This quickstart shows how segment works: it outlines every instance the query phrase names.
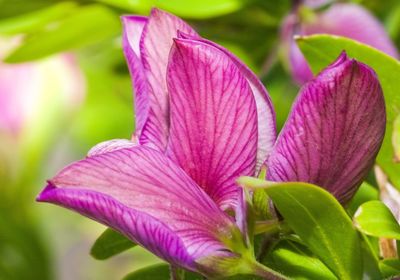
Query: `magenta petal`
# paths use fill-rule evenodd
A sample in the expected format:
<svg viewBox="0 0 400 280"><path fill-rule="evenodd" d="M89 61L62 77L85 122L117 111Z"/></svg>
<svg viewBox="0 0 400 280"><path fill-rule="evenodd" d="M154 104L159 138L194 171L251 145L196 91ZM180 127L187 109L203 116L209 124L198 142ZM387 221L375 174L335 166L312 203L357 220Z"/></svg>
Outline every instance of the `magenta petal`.
<svg viewBox="0 0 400 280"><path fill-rule="evenodd" d="M111 140L105 141L98 144L91 148L88 153L88 156L92 156L101 154L118 150L120 149L129 148L136 146L138 144L126 139L113 139Z"/></svg>
<svg viewBox="0 0 400 280"><path fill-rule="evenodd" d="M147 22L147 17L142 16L130 15L122 16L121 18L123 25L123 39L127 45L124 45L124 51L126 52L125 46L130 48L139 59L140 57L140 40L142 36L143 30Z"/></svg>
<svg viewBox="0 0 400 280"><path fill-rule="evenodd" d="M296 181L309 182L324 187L344 203L350 199L373 163L383 139L385 128L385 106L381 88L376 75L371 68L354 60L349 60L344 53L336 61L322 72L313 80L305 85L301 90L288 119L279 137L268 162L268 179L274 181Z"/></svg>
<svg viewBox="0 0 400 280"><path fill-rule="evenodd" d="M195 260L204 256L222 254L226 248L220 240L219 236L229 235L236 227L229 217L219 209L215 203L196 184L186 173L165 156L159 152L143 146L136 146L96 155L74 163L64 169L55 176L39 196L38 200L57 204L76 211L119 231L167 261L193 269Z"/></svg>
<svg viewBox="0 0 400 280"><path fill-rule="evenodd" d="M149 91L145 74L142 62L140 58L139 42L142 35L143 29L147 22L147 18L140 16L122 16L122 22L124 27L122 44L124 53L131 76L134 89L135 118L136 124L135 129L135 133L138 137L140 142L140 136L142 135L142 131L149 114Z"/></svg>
<svg viewBox="0 0 400 280"><path fill-rule="evenodd" d="M166 83L166 72L169 53L173 42L173 38L177 36L177 31L179 30L192 35L196 35L195 31L181 19L163 11L153 8L145 26L143 32L140 42L140 52L146 78L148 83L149 95L149 109L145 125L139 137L140 144L149 145L163 151L166 149L169 127L169 114L168 93Z"/></svg>
<svg viewBox="0 0 400 280"><path fill-rule="evenodd" d="M257 108L258 128L258 139L257 156L256 175L260 169L261 166L266 160L271 151L276 139L276 122L275 113L271 99L265 87L254 73L234 55L230 51L211 41L201 38L196 38L183 33L179 31L179 37L188 39L197 40L215 47L226 54L238 68L243 76L247 79L255 98Z"/></svg>
<svg viewBox="0 0 400 280"><path fill-rule="evenodd" d="M291 73L295 81L300 85L301 85L310 80L313 78L313 73L304 56L294 40L289 43L289 57L290 67Z"/></svg>
<svg viewBox="0 0 400 280"><path fill-rule="evenodd" d="M50 181L48 185L37 198L38 201L54 203L78 212L83 215L100 222L119 231L135 242L141 245L158 256L172 263L190 267L193 266L193 259L188 253L182 241L177 234L170 229L166 224L144 212L129 208L110 196L93 191L87 191L83 189L74 189L58 188Z"/></svg>
<svg viewBox="0 0 400 280"><path fill-rule="evenodd" d="M235 217L236 223L240 230L242 234L244 242L246 245L251 246L250 238L249 233L249 226L248 219L252 219L251 214L249 211L248 203L246 195L246 190L243 188L241 188L238 193L237 205L236 206L235 213Z"/></svg>
<svg viewBox="0 0 400 280"><path fill-rule="evenodd" d="M236 202L238 191L235 180L239 175L254 175L256 161L257 137L257 113L255 101L248 82L228 56L213 46L195 40L177 39L171 52L167 75L168 88L170 93L171 119L170 137L167 152L222 208L233 206Z"/></svg>

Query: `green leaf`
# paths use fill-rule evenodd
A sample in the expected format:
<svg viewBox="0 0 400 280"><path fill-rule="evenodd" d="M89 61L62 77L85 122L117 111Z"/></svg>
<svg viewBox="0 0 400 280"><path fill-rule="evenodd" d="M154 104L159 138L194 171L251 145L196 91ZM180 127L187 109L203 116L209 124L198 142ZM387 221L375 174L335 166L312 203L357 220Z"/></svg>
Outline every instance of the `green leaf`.
<svg viewBox="0 0 400 280"><path fill-rule="evenodd" d="M316 257L303 245L289 240L281 240L275 247L268 257L267 265L273 269L279 271L293 279L337 279L333 273Z"/></svg>
<svg viewBox="0 0 400 280"><path fill-rule="evenodd" d="M38 59L52 54L93 44L117 35L120 31L120 26L118 18L115 14L108 9L104 7L96 5L91 5L80 9L75 13L73 13L68 17L58 22L52 28L36 34L28 38L4 60L5 62L14 63Z"/></svg>
<svg viewBox="0 0 400 280"><path fill-rule="evenodd" d="M213 0L193 0L189 1L185 0L157 0L156 5L161 8L166 10L179 16L190 18L201 19L209 18L223 15L234 12L240 9L248 1L238 0L221 0L217 1Z"/></svg>
<svg viewBox="0 0 400 280"><path fill-rule="evenodd" d="M155 264L157 265L152 265L138 270L131 273L124 277L123 280L161 280L170 279L170 266L167 264ZM186 271L184 271L184 279L187 280L200 280L204 279L204 277L198 274L192 272Z"/></svg>
<svg viewBox="0 0 400 280"><path fill-rule="evenodd" d="M270 207L269 203L270 201L266 192L262 189L258 190L254 190L252 198L252 202L253 206L254 214L258 220L267 220L273 218ZM261 179L265 179L267 170L266 166L262 166L258 178Z"/></svg>
<svg viewBox="0 0 400 280"><path fill-rule="evenodd" d="M297 38L297 42L310 65L314 73L317 73L336 59L342 50L346 50L348 55L370 66L376 71L382 86L386 102L387 118L387 122L386 133L382 147L377 158L377 163L389 177L391 182L398 188L400 188L400 164L393 161L394 156L394 152L392 144L392 137L394 121L400 111L400 96L398 88L398 82L400 79L400 61L393 58L373 48L350 39L342 37L326 35L316 35L301 37Z"/></svg>
<svg viewBox="0 0 400 280"><path fill-rule="evenodd" d="M399 163L400 161L400 114L395 118L393 126L392 142L394 151L394 160Z"/></svg>
<svg viewBox="0 0 400 280"><path fill-rule="evenodd" d="M249 0L220 0L216 1L212 0L193 0L189 1L183 0L137 0L133 1L129 0L94 0L103 3L127 10L137 12L147 15L152 7L157 7L163 9L176 15L182 17L194 19L203 19L215 17L235 12L242 8Z"/></svg>
<svg viewBox="0 0 400 280"><path fill-rule="evenodd" d="M11 35L22 33L27 33L44 27L48 24L54 21L59 19L75 10L77 6L74 2L63 2L32 12L9 18L4 19L0 21L0 34Z"/></svg>
<svg viewBox="0 0 400 280"><path fill-rule="evenodd" d="M155 1L157 0L134 0L136 1L128 0L93 0L100 3L102 3L116 7L122 9L142 14L147 14L150 12L151 8L155 6Z"/></svg>
<svg viewBox="0 0 400 280"><path fill-rule="evenodd" d="M361 205L357 211L354 216L354 223L357 228L362 232L368 235L387 238L400 239L400 226L391 212L383 202L376 200L367 202Z"/></svg>
<svg viewBox="0 0 400 280"><path fill-rule="evenodd" d="M152 265L138 270L131 273L124 277L123 280L163 280L170 279L170 266L167 264L155 264L157 265ZM236 275L231 277L221 278L217 279L224 280L261 280L261 278L256 276L248 275ZM203 275L188 271L184 271L184 280L201 280L205 279Z"/></svg>
<svg viewBox="0 0 400 280"><path fill-rule="evenodd" d="M331 270L340 279L361 279L362 270L360 244L358 234L346 212L339 203L330 193L319 187L310 184L302 183L276 183L264 181L249 177L241 177L238 181L240 185L247 186L253 188L264 188L269 196L273 201L279 212L284 218L286 222L300 237L313 253L319 257Z"/></svg>
<svg viewBox="0 0 400 280"><path fill-rule="evenodd" d="M269 200L268 196L264 190L255 190L253 194L253 198L252 200L255 214L258 219L267 219L272 217L270 212L268 200L269 202Z"/></svg>
<svg viewBox="0 0 400 280"><path fill-rule="evenodd" d="M348 211L350 216L353 216L359 207L359 206L365 202L372 200L378 200L379 198L379 193L378 189L366 182L363 182L354 196L349 203L347 207L347 211Z"/></svg>
<svg viewBox="0 0 400 280"><path fill-rule="evenodd" d="M169 265L165 264L155 264L157 265L152 265L138 270L131 273L124 277L123 280L161 280L170 279L170 276Z"/></svg>
<svg viewBox="0 0 400 280"><path fill-rule="evenodd" d="M360 233L361 237L361 248L363 260L363 279L382 279L379 267L379 248L378 239L374 237L370 237L364 234Z"/></svg>
<svg viewBox="0 0 400 280"><path fill-rule="evenodd" d="M96 259L100 260L104 260L136 246L134 243L119 233L110 228L108 228L103 232L95 242L91 249L90 254Z"/></svg>
<svg viewBox="0 0 400 280"><path fill-rule="evenodd" d="M396 276L400 276L400 260L398 259L384 259L386 260L382 260L379 264L379 267L384 278L391 278Z"/></svg>

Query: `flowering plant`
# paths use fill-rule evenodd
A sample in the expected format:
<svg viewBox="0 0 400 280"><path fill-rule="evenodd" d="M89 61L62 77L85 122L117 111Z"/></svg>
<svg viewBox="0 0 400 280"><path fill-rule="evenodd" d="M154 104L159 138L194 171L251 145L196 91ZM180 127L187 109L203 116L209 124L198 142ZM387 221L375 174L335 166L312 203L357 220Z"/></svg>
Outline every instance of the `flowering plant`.
<svg viewBox="0 0 400 280"><path fill-rule="evenodd" d="M124 16L123 48L135 90L136 130L131 140L116 139L99 144L90 150L87 157L66 167L47 183L37 200L63 206L104 224L120 233L133 242L142 246L170 264L173 279L183 279L181 269L212 278L217 278L248 274L267 279L289 279L292 275L281 267L276 268L272 262L264 259L270 241L283 245L298 241L300 247L309 246L310 256L320 269L317 273L320 278L360 279L363 272L360 239L350 219L339 203L346 205L352 198L373 165L384 138L386 123L386 109L381 85L375 72L371 67L355 59L350 59L344 51L314 78L301 88L284 128L276 138L275 113L268 92L252 71L230 52L217 44L200 37L188 24L173 15L154 8L149 17ZM260 254L255 254L256 239L261 235L264 239ZM334 247L337 241L343 242L343 246Z"/></svg>

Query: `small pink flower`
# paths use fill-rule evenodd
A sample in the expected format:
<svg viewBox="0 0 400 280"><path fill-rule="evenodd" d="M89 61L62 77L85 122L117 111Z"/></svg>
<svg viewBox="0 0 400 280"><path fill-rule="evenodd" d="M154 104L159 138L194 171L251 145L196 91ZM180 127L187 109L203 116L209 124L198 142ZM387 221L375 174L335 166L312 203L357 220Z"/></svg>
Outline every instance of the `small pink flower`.
<svg viewBox="0 0 400 280"><path fill-rule="evenodd" d="M380 22L368 11L361 6L354 4L337 3L332 5L325 11L321 12L317 12L309 18L303 19L299 14L299 9L287 16L282 25L281 34L282 39L286 48L286 57L288 58L290 70L295 81L300 84L303 84L311 79L313 75L308 64L293 38L294 35L331 34L350 38L378 49L396 58L399 56L398 51L388 36Z"/></svg>

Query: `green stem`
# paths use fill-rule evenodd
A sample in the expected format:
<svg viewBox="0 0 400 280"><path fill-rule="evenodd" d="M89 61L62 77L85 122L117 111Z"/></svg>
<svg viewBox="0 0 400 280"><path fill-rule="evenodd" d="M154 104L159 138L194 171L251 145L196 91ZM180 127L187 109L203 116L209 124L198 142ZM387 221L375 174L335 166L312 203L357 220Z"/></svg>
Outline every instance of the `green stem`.
<svg viewBox="0 0 400 280"><path fill-rule="evenodd" d="M273 219L273 220L260 221L256 221L255 226L255 234L258 234L265 233L270 235L275 234L280 232L285 233L286 233L291 230L290 229L286 223L277 219Z"/></svg>
<svg viewBox="0 0 400 280"><path fill-rule="evenodd" d="M279 236L285 235L291 232L291 230L288 226L284 221L274 220L270 220L268 221L262 222L256 226L256 234L264 233L264 237L261 244L260 248L257 253L257 260L260 261L262 260L279 240Z"/></svg>
<svg viewBox="0 0 400 280"><path fill-rule="evenodd" d="M271 249L272 248L273 248L278 241L280 239L275 235L271 235L273 236L266 236L262 242L260 247L257 253L256 257L257 261L262 261Z"/></svg>
<svg viewBox="0 0 400 280"><path fill-rule="evenodd" d="M185 276L184 277L185 272L184 270L173 265L170 265L170 279L173 280L184 280Z"/></svg>
<svg viewBox="0 0 400 280"><path fill-rule="evenodd" d="M290 279L285 276L265 266L258 262L254 262L252 265L252 270L254 275L261 277L264 279L275 280L281 280Z"/></svg>

